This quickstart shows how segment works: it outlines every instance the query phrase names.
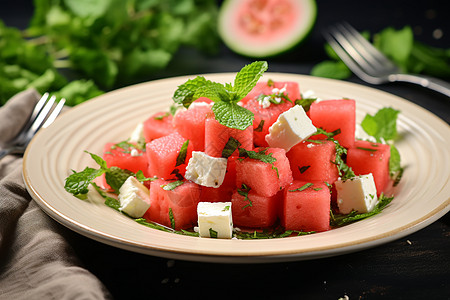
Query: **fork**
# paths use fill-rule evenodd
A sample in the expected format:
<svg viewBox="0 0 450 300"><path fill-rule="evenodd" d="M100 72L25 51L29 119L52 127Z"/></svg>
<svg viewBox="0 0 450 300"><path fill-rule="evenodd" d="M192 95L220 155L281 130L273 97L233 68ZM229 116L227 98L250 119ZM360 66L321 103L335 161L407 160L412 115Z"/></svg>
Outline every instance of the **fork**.
<svg viewBox="0 0 450 300"><path fill-rule="evenodd" d="M66 100L62 98L55 107L56 96L49 97L49 93L45 93L37 103L34 108L27 122L16 136L4 146L4 148L0 150L0 159L9 154L23 154L28 144L39 129L48 127L54 121L61 111Z"/></svg>
<svg viewBox="0 0 450 300"><path fill-rule="evenodd" d="M444 81L436 78L420 75L402 73L399 67L398 67L376 48L354 28L347 23L340 23L331 28L328 32L324 32L324 37L336 53L355 75L364 81L376 85L392 82L405 82L419 85L430 89L450 97L450 83Z"/></svg>

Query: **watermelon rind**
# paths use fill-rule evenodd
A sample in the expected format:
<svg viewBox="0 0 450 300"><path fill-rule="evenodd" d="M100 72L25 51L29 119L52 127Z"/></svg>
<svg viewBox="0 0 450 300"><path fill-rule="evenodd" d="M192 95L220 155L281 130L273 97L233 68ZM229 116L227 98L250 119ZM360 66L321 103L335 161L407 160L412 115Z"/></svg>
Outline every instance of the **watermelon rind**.
<svg viewBox="0 0 450 300"><path fill-rule="evenodd" d="M234 52L244 56L255 58L272 57L287 52L303 42L312 30L315 24L317 16L317 5L315 0L292 0L290 1L303 9L298 10L297 23L293 24L293 28L288 32L280 35L274 40L262 43L255 43L249 36L244 34L242 29L237 28L233 22L240 5L242 5L248 0L225 0L221 6L218 18L218 31L221 38L225 45Z"/></svg>

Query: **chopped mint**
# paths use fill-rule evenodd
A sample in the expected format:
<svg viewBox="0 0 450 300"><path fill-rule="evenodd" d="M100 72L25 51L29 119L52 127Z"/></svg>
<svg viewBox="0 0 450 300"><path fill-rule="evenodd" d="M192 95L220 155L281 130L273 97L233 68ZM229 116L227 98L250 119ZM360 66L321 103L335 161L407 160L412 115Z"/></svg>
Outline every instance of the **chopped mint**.
<svg viewBox="0 0 450 300"><path fill-rule="evenodd" d="M289 192L297 192L305 190L310 187L313 186L313 183L306 183L306 184L299 188L293 190L289 190Z"/></svg>
<svg viewBox="0 0 450 300"><path fill-rule="evenodd" d="M386 107L381 109L374 115L367 114L361 123L363 130L368 134L376 138L377 142L382 142L382 140L388 141L389 140L395 140L397 136L397 130L396 126L397 122L397 116L399 113L399 111L389 107Z"/></svg>
<svg viewBox="0 0 450 300"><path fill-rule="evenodd" d="M232 137L230 137L223 149L222 152L222 156L223 158L227 158L231 156L241 145L241 143L237 140Z"/></svg>
<svg viewBox="0 0 450 300"><path fill-rule="evenodd" d="M176 160L176 164L175 167L179 166L186 163L187 152L189 141L190 140L186 140L183 144L178 155Z"/></svg>
<svg viewBox="0 0 450 300"><path fill-rule="evenodd" d="M274 163L276 162L276 158L272 156L272 153L270 153L266 154L268 148L262 149L261 148L258 152L250 150L247 150L243 148L239 148L239 157L247 157L253 159L258 160L262 162L271 164L273 169L276 171L278 179L279 177L279 172L277 167L275 167Z"/></svg>
<svg viewBox="0 0 450 300"><path fill-rule="evenodd" d="M194 79L188 81L178 87L173 96L174 102L182 105L188 107L192 102L201 97L206 97L214 102L212 109L215 115L216 120L223 125L232 128L243 130L252 125L254 117L252 112L236 104L251 91L259 79L268 67L267 62L263 61L257 61L245 66L237 73L234 81L234 85L227 83L225 85L207 80L203 77L199 76Z"/></svg>
<svg viewBox="0 0 450 300"><path fill-rule="evenodd" d="M298 105L302 106L305 112L309 111L311 104L315 102L318 99L316 98L301 98L303 99L299 99L295 100L295 104Z"/></svg>
<svg viewBox="0 0 450 300"><path fill-rule="evenodd" d="M262 132L265 121L266 120L261 120L259 124L254 130L254 132Z"/></svg>
<svg viewBox="0 0 450 300"><path fill-rule="evenodd" d="M370 217L379 213L392 201L394 197L387 197L382 193L379 198L378 203L372 211L367 213L358 213L355 211L353 211L348 214L334 214L330 209L330 225L333 227L338 227L352 223Z"/></svg>
<svg viewBox="0 0 450 300"><path fill-rule="evenodd" d="M209 233L211 238L217 238L218 236L218 232L214 230L211 228L209 228Z"/></svg>
<svg viewBox="0 0 450 300"><path fill-rule="evenodd" d="M118 193L120 188L127 179L128 177L133 176L134 176L134 173L128 170L122 169L118 167L112 166L105 172L105 177L106 181L111 188Z"/></svg>
<svg viewBox="0 0 450 300"><path fill-rule="evenodd" d="M173 190L177 187L183 184L184 182L185 181L177 180L178 181L173 181L167 184L159 186L165 190L169 191Z"/></svg>
<svg viewBox="0 0 450 300"><path fill-rule="evenodd" d="M172 209L173 208L169 208L169 217L172 229L175 229L175 221Z"/></svg>
<svg viewBox="0 0 450 300"><path fill-rule="evenodd" d="M310 165L306 166L301 166L303 167L298 166L298 168L301 174L302 174L307 171L310 167Z"/></svg>
<svg viewBox="0 0 450 300"><path fill-rule="evenodd" d="M247 185L243 183L241 187L237 189L238 194L244 197L246 202L247 200L249 203L243 207L241 208L244 209L247 207L249 207L254 206L250 198L249 200L248 194L251 189L251 188L247 186Z"/></svg>

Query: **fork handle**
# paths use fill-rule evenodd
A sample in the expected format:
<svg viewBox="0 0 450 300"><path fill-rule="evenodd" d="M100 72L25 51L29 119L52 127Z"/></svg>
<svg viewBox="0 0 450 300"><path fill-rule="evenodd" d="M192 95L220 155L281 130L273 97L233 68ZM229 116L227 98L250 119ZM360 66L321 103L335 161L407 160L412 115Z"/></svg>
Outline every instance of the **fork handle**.
<svg viewBox="0 0 450 300"><path fill-rule="evenodd" d="M397 81L398 82L405 82L419 85L430 89L450 97L450 83L439 79L427 76L422 76L411 74L393 74L388 77L389 81L393 82Z"/></svg>

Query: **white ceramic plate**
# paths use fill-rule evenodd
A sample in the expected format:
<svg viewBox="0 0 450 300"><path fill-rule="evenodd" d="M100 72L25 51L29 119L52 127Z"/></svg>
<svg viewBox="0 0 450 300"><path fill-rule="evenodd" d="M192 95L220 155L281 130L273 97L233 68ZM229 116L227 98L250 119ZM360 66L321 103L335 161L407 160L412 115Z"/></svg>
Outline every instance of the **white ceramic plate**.
<svg viewBox="0 0 450 300"><path fill-rule="evenodd" d="M360 122L366 113L374 114L380 108L390 106L401 111L398 120L398 128L401 138L397 144L405 170L402 181L395 189L396 196L392 203L379 215L338 229L306 236L266 240L224 240L189 237L155 230L139 224L103 204L82 201L67 193L63 188L66 177L74 170L80 171L87 166L97 167L85 150L101 155L105 142L118 142L127 139L137 123L146 119L151 113L167 109L172 102L171 98L176 87L194 76L158 80L125 88L108 93L80 105L61 115L53 125L43 130L33 139L24 156L23 171L25 183L31 195L46 213L62 224L79 233L103 243L136 252L163 257L196 261L248 263L289 261L319 258L353 252L379 245L403 237L428 225L444 215L450 208L450 126L429 112L401 98L373 89L346 82L291 74L267 73L264 79L299 82L302 91L314 90L321 99L336 99L344 97L356 99L357 121ZM206 74L207 79L224 83L232 81L235 74Z"/></svg>

